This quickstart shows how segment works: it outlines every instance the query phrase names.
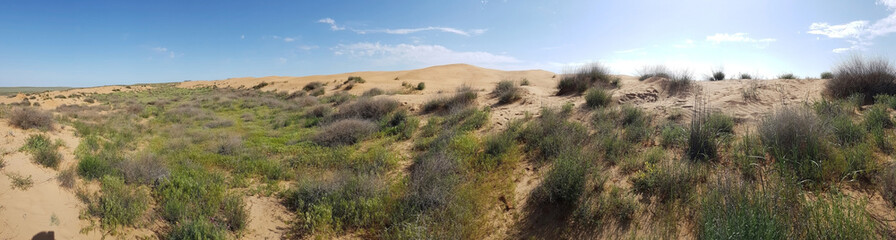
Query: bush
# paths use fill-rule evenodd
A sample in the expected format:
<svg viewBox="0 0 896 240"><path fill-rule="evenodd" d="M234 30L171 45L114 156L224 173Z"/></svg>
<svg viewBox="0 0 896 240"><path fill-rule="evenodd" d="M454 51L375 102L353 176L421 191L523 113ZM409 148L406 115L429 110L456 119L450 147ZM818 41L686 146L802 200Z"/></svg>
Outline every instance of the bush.
<svg viewBox="0 0 896 240"><path fill-rule="evenodd" d="M443 113L452 112L457 110L464 109L470 106L475 105L478 94L473 89L468 86L460 86L454 96L446 98L442 97L430 100L422 106L424 113L439 112Z"/></svg>
<svg viewBox="0 0 896 240"><path fill-rule="evenodd" d="M603 107L609 105L612 99L611 93L609 93L605 90L601 88L590 88L585 94L586 105L590 108L596 108Z"/></svg>
<svg viewBox="0 0 896 240"><path fill-rule="evenodd" d="M72 167L71 167L64 170L60 171L56 178L60 185L61 186L68 189L72 189L75 186L76 182L76 174L77 176L76 168Z"/></svg>
<svg viewBox="0 0 896 240"><path fill-rule="evenodd" d="M689 92L692 87L693 77L689 71L681 71L674 74L669 78L662 82L662 87L666 93L670 96L681 95Z"/></svg>
<svg viewBox="0 0 896 240"><path fill-rule="evenodd" d="M165 179L170 174L168 169L162 161L154 155L150 153L143 153L115 164L115 167L127 183L136 184L153 184Z"/></svg>
<svg viewBox="0 0 896 240"><path fill-rule="evenodd" d="M507 80L501 80L497 85L491 94L499 99L499 104L508 104L516 101L522 99L522 88L516 85L515 81Z"/></svg>
<svg viewBox="0 0 896 240"><path fill-rule="evenodd" d="M418 90L424 90L426 86L424 82L419 82L416 87L415 89Z"/></svg>
<svg viewBox="0 0 896 240"><path fill-rule="evenodd" d="M592 63L592 64L582 67L569 74L564 74L557 86L558 90L557 95L581 94L591 87L595 85L606 88L618 87L618 79L612 77L609 73L609 69L598 63Z"/></svg>
<svg viewBox="0 0 896 240"><path fill-rule="evenodd" d="M87 179L95 179L100 178L106 175L113 173L113 169L110 163L106 161L98 156L90 155L85 156L81 156L78 164L77 168L79 175Z"/></svg>
<svg viewBox="0 0 896 240"><path fill-rule="evenodd" d="M749 74L745 73L741 73L739 79L745 80L748 79L752 79L752 76Z"/></svg>
<svg viewBox="0 0 896 240"><path fill-rule="evenodd" d="M896 109L896 96L884 94L879 94L875 96L874 95L874 100L875 104L886 106L891 109Z"/></svg>
<svg viewBox="0 0 896 240"><path fill-rule="evenodd" d="M833 79L834 77L833 73L829 72L823 72L820 74L820 78L823 79Z"/></svg>
<svg viewBox="0 0 896 240"><path fill-rule="evenodd" d="M310 91L310 95L315 97L323 95L327 92L325 90L322 86L321 88L313 89L315 90Z"/></svg>
<svg viewBox="0 0 896 240"><path fill-rule="evenodd" d="M378 98L363 98L356 101L345 104L340 107L338 112L333 117L336 119L341 119L356 118L376 121L388 115L398 108L399 104L397 101L387 98L382 97Z"/></svg>
<svg viewBox="0 0 896 240"><path fill-rule="evenodd" d="M362 77L358 76L349 76L345 82L343 82L344 84L351 83L364 83L366 82Z"/></svg>
<svg viewBox="0 0 896 240"><path fill-rule="evenodd" d="M56 169L61 161L63 156L58 151L58 145L51 142L48 136L41 134L36 134L30 136L27 140L25 146L23 146L23 150L25 150L32 154L32 160L37 163L45 167Z"/></svg>
<svg viewBox="0 0 896 240"><path fill-rule="evenodd" d="M718 153L718 138L720 133L718 128L724 126L713 126L720 124L714 122L713 114L708 112L707 110L696 110L691 121L688 138L688 146L686 150L687 157L692 160L701 160L701 161L716 160ZM714 120L718 122L723 122L719 120ZM723 118L715 117L721 119Z"/></svg>
<svg viewBox="0 0 896 240"><path fill-rule="evenodd" d="M413 135L419 125L419 119L410 115L406 110L401 110L392 114L390 118L385 123L383 128L385 133L392 135L397 135L399 140L403 140L410 139Z"/></svg>
<svg viewBox="0 0 896 240"><path fill-rule="evenodd" d="M284 205L289 209L297 213L296 220L291 227L291 234L298 239L317 232L338 231L363 227L374 227L387 221L385 211L385 193L378 179L367 176L352 176L348 174L339 174L335 178L322 180L314 179L306 179L301 181L281 195Z"/></svg>
<svg viewBox="0 0 896 240"><path fill-rule="evenodd" d="M587 128L577 123L568 121L565 115L554 110L548 109L543 109L540 117L535 121L529 123L522 131L521 136L526 145L526 150L530 152L536 152L537 160L544 161L559 156L564 152L575 151L581 148L588 139L588 132Z"/></svg>
<svg viewBox="0 0 896 240"><path fill-rule="evenodd" d="M538 188L537 197L541 201L549 203L568 204L575 203L583 193L586 181L586 175L588 166L585 161L582 155L574 151L560 154L554 162L553 165Z"/></svg>
<svg viewBox="0 0 896 240"><path fill-rule="evenodd" d="M786 214L792 211L787 201L796 199L788 199L784 196L778 195L774 188L751 187L735 179L726 179L715 182L701 201L699 213L698 228L698 238L705 239L788 239L791 231L791 224L796 223Z"/></svg>
<svg viewBox="0 0 896 240"><path fill-rule="evenodd" d="M661 131L661 145L668 148L671 147L678 147L683 146L686 141L688 141L688 130L681 126L676 125L672 124L668 124L663 127Z"/></svg>
<svg viewBox="0 0 896 240"><path fill-rule="evenodd" d="M312 82L305 85L302 90L308 92L312 92L318 89L323 89L324 84L320 82Z"/></svg>
<svg viewBox="0 0 896 240"><path fill-rule="evenodd" d="M725 73L720 69L716 70L713 70L712 72L711 81L717 81L724 80L725 78Z"/></svg>
<svg viewBox="0 0 896 240"><path fill-rule="evenodd" d="M318 119L330 117L330 116L334 110L329 106L322 104L321 105L317 105L307 110L306 113L309 116L315 118L320 118Z"/></svg>
<svg viewBox="0 0 896 240"><path fill-rule="evenodd" d="M100 217L102 225L104 229L114 229L119 226L134 226L138 221L149 206L148 201L150 197L145 189L128 187L121 178L106 176L101 180L101 194L97 202L91 203L89 207L89 211L96 216Z"/></svg>
<svg viewBox="0 0 896 240"><path fill-rule="evenodd" d="M264 87L269 85L270 84L266 82L262 82L252 87L252 89L258 90L262 88L264 88Z"/></svg>
<svg viewBox="0 0 896 240"><path fill-rule="evenodd" d="M326 97L322 97L320 100L325 103L331 103L334 105L340 105L349 101L353 99L354 95L344 92L338 92Z"/></svg>
<svg viewBox="0 0 896 240"><path fill-rule="evenodd" d="M372 88L362 93L362 97L371 97L385 94L386 92L383 90L379 88Z"/></svg>
<svg viewBox="0 0 896 240"><path fill-rule="evenodd" d="M864 114L864 121L863 123L867 129L884 128L884 129L891 128L895 125L894 124L886 108L880 105L876 105L867 110Z"/></svg>
<svg viewBox="0 0 896 240"><path fill-rule="evenodd" d="M318 133L314 135L312 141L318 145L327 146L334 146L351 145L357 143L376 131L377 127L375 123L366 120L350 119L343 119L335 122L321 129Z"/></svg>
<svg viewBox="0 0 896 240"><path fill-rule="evenodd" d="M760 120L758 129L761 141L770 154L776 161L795 173L798 178L805 179L819 180L823 178L823 172L822 165L827 166L827 144L828 129L808 108L792 107L785 107Z"/></svg>
<svg viewBox="0 0 896 240"><path fill-rule="evenodd" d="M661 202L666 202L670 200L684 200L688 198L695 187L699 176L692 169L689 163L672 160L667 160L656 163L645 163L644 169L635 174L631 179L633 191L640 194L647 199L654 197Z"/></svg>
<svg viewBox="0 0 896 240"><path fill-rule="evenodd" d="M227 239L226 234L218 228L205 220L199 220L197 221L192 221L178 222L167 235L168 239L197 240L220 240Z"/></svg>
<svg viewBox="0 0 896 240"><path fill-rule="evenodd" d="M879 184L880 188L880 192L884 199L894 206L896 206L896 184ZM879 182L884 183L891 183L896 182L896 164L890 164L884 168L879 176Z"/></svg>
<svg viewBox="0 0 896 240"><path fill-rule="evenodd" d="M843 146L850 146L859 143L863 142L866 134L865 130L860 125L856 124L847 116L839 116L829 121L835 139L837 144Z"/></svg>
<svg viewBox="0 0 896 240"><path fill-rule="evenodd" d="M672 76L666 66L662 65L651 65L649 66L645 66L641 68L641 69L637 71L637 75L639 76L638 80L643 81L652 77L667 78L668 80Z"/></svg>
<svg viewBox="0 0 896 240"><path fill-rule="evenodd" d="M28 177L23 177L23 176L17 173L10 173L5 173L5 175L10 179L11 187L12 189L27 190L32 187L34 182L31 175L26 176Z"/></svg>
<svg viewBox="0 0 896 240"><path fill-rule="evenodd" d="M239 231L245 228L248 224L249 214L246 208L246 204L243 200L239 195L228 195L222 203L222 207L221 211L224 218L224 223L230 231Z"/></svg>
<svg viewBox="0 0 896 240"><path fill-rule="evenodd" d="M896 71L890 63L884 59L865 59L858 56L855 56L837 65L834 69L833 78L825 83L826 92L836 98L845 98L857 93L862 93L865 97L865 103L871 102L873 97L880 94L896 94Z"/></svg>
<svg viewBox="0 0 896 240"><path fill-rule="evenodd" d="M790 73L785 73L778 76L778 79L795 79L797 78L794 74Z"/></svg>
<svg viewBox="0 0 896 240"><path fill-rule="evenodd" d="M743 98L745 102L756 101L760 100L759 93L759 86L758 82L754 81L749 81L746 86L741 89L742 98Z"/></svg>
<svg viewBox="0 0 896 240"><path fill-rule="evenodd" d="M53 124L53 117L51 113L35 108L25 107L23 108L16 108L9 112L9 120L11 125L23 129L30 129L35 128L43 130L47 130L52 128Z"/></svg>

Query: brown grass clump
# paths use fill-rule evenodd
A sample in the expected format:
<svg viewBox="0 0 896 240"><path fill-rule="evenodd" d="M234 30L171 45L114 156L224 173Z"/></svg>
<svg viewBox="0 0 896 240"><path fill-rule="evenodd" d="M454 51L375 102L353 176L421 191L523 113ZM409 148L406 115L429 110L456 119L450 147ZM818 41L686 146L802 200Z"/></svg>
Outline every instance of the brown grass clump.
<svg viewBox="0 0 896 240"><path fill-rule="evenodd" d="M469 86L462 86L458 88L456 93L451 97L442 97L430 100L423 105L423 109L424 113L440 112L441 113L451 112L460 109L464 109L475 104L478 94Z"/></svg>
<svg viewBox="0 0 896 240"><path fill-rule="evenodd" d="M317 144L324 146L336 146L351 145L357 143L376 131L377 127L376 123L367 120L351 119L343 119L335 122L323 128L313 137L312 141Z"/></svg>
<svg viewBox="0 0 896 240"><path fill-rule="evenodd" d="M499 104L509 104L522 99L522 93L523 89L517 85L515 81L509 80L501 80L497 85L491 94L499 99Z"/></svg>
<svg viewBox="0 0 896 240"><path fill-rule="evenodd" d="M846 98L856 94L864 94L864 103L869 103L873 101L873 97L880 94L896 94L896 70L886 59L867 59L857 56L853 57L841 63L835 67L832 78L826 82L826 92L832 96L838 98Z"/></svg>
<svg viewBox="0 0 896 240"><path fill-rule="evenodd" d="M355 118L373 120L378 120L387 115L398 108L399 104L398 102L392 99L380 97L382 98L361 98L356 101L344 104L340 107L338 112L334 117L337 119Z"/></svg>
<svg viewBox="0 0 896 240"><path fill-rule="evenodd" d="M9 117L11 125L22 129L30 129L35 128L43 130L47 130L52 129L53 123L53 117L51 113L35 108L26 107L24 108L20 108L14 109L10 112Z"/></svg>
<svg viewBox="0 0 896 240"><path fill-rule="evenodd" d="M595 85L606 88L613 88L618 87L618 79L611 76L608 68L598 63L593 63L586 66L581 67L570 74L565 74L561 79L557 87L558 91L556 95L580 94L584 92L589 88Z"/></svg>

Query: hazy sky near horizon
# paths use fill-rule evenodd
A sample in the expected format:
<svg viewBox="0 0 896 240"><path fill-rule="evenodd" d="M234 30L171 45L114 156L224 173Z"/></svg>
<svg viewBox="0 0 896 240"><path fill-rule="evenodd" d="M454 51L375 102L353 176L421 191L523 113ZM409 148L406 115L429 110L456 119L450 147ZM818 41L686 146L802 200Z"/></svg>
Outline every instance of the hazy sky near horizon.
<svg viewBox="0 0 896 240"><path fill-rule="evenodd" d="M631 74L646 64L665 64L675 69L688 69L700 76L722 66L729 75L742 72L768 77L788 72L801 76L816 76L849 55L858 54L896 59L896 0L793 0L720 1L704 0L654 1L639 0L621 1L472 0L468 1L44 1L0 1L0 86L82 86L223 79L232 77L289 76L328 74L359 71L404 70L444 64L463 63L505 70L541 69L559 72L584 63L598 61L610 67L614 73Z"/></svg>

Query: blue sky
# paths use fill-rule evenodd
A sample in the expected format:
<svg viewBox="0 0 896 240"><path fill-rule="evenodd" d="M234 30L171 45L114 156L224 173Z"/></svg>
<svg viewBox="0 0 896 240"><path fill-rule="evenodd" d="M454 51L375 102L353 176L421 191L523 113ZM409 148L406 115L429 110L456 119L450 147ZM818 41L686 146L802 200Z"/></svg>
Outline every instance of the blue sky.
<svg viewBox="0 0 896 240"><path fill-rule="evenodd" d="M81 86L222 79L233 77L281 75L294 76L377 70L404 70L451 63L464 63L505 70L538 69L560 72L578 64L599 61L611 67L615 73L632 74L642 65L665 64L678 69L688 69L700 76L721 65L729 74L742 72L769 77L785 72L816 76L850 54L896 58L896 0L821 1L799 0L714 1L706 0L662 1L576 1L514 0L414 1L0 1L0 86Z"/></svg>

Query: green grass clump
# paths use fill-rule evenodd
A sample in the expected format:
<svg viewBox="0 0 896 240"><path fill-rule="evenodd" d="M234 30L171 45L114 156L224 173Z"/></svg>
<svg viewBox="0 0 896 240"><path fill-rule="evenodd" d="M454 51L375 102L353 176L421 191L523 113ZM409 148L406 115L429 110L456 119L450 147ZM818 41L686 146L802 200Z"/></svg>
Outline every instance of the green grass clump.
<svg viewBox="0 0 896 240"><path fill-rule="evenodd" d="M792 171L799 179L823 180L825 173L823 167L833 163L828 156L828 138L829 130L815 114L807 108L795 107L787 107L779 110L759 121L758 129L762 144L773 158L786 169Z"/></svg>
<svg viewBox="0 0 896 240"><path fill-rule="evenodd" d="M383 90L379 88L372 88L362 93L362 97L371 97L385 94L387 93Z"/></svg>
<svg viewBox="0 0 896 240"><path fill-rule="evenodd" d="M569 74L564 74L557 86L558 91L557 96L573 94L580 94L584 92L589 88L596 85L601 87L610 88L618 87L618 79L612 77L609 72L609 69L598 63L594 63L580 68Z"/></svg>
<svg viewBox="0 0 896 240"><path fill-rule="evenodd" d="M797 199L787 199L789 195L780 195L773 189L762 189L750 186L734 179L726 179L714 183L707 194L703 198L700 205L698 225L698 238L705 239L786 239L790 238L791 229L794 219L789 218L786 213L790 212L792 207L788 201L793 201Z"/></svg>
<svg viewBox="0 0 896 240"><path fill-rule="evenodd" d="M660 138L661 136L660 144L667 148L682 147L688 139L689 130L681 126L674 124L668 124L663 126L660 132Z"/></svg>
<svg viewBox="0 0 896 240"><path fill-rule="evenodd" d="M167 235L168 239L200 240L220 240L227 239L227 235L211 223L205 220L198 221L189 221L176 223Z"/></svg>
<svg viewBox="0 0 896 240"><path fill-rule="evenodd" d="M144 188L136 188L126 185L122 179L110 176L104 176L101 181L101 187L100 194L95 201L89 204L88 211L95 216L99 217L102 225L104 229L114 230L118 227L127 226L135 226L149 207L149 193Z"/></svg>
<svg viewBox="0 0 896 240"><path fill-rule="evenodd" d="M663 65L648 65L650 66L645 66L641 68L641 69L637 71L637 75L639 76L638 80L643 81L652 77L656 77L669 79L673 75L669 71L667 67Z"/></svg>
<svg viewBox="0 0 896 240"><path fill-rule="evenodd" d="M778 76L778 79L795 79L797 78L794 74L790 73L785 73Z"/></svg>
<svg viewBox="0 0 896 240"><path fill-rule="evenodd" d="M885 107L880 105L875 105L865 112L864 111L863 122L864 126L868 129L883 128L885 129L892 128L894 125L893 121Z"/></svg>
<svg viewBox="0 0 896 240"><path fill-rule="evenodd" d="M834 77L833 73L829 72L823 72L820 74L820 78L823 79L833 79Z"/></svg>
<svg viewBox="0 0 896 240"><path fill-rule="evenodd" d="M447 113L461 109L463 109L476 104L476 99L478 95L473 89L468 86L460 86L452 97L441 97L427 101L422 108L424 113L433 113L431 112Z"/></svg>
<svg viewBox="0 0 896 240"><path fill-rule="evenodd" d="M735 165L740 172L746 179L753 180L757 177L759 167L765 162L766 158L765 150L760 141L759 137L752 133L747 133L734 145L733 160Z"/></svg>
<svg viewBox="0 0 896 240"><path fill-rule="evenodd" d="M22 149L32 154L32 161L46 167L56 169L61 161L63 156L58 151L58 145L56 143L52 143L48 136L43 134L34 134L29 137Z"/></svg>
<svg viewBox="0 0 896 240"><path fill-rule="evenodd" d="M498 81L497 85L491 93L491 94L499 99L499 104L509 104L522 99L522 95L523 89L518 86L517 83L511 80L503 80L499 82Z"/></svg>
<svg viewBox="0 0 896 240"><path fill-rule="evenodd" d="M688 136L688 146L686 150L687 156L693 160L707 161L717 159L718 155L718 146L722 136L733 134L733 127L734 123L732 118L718 112L710 112L707 110L696 110L692 119Z"/></svg>
<svg viewBox="0 0 896 240"><path fill-rule="evenodd" d="M25 177L17 173L5 173L5 175L10 179L11 189L27 190L32 187L34 182L31 175L29 175Z"/></svg>
<svg viewBox="0 0 896 240"><path fill-rule="evenodd" d="M655 163L645 163L644 169L638 172L630 179L633 191L640 194L646 199L654 198L658 201L665 202L672 200L685 200L690 197L700 176L693 168L690 163L677 160L668 160Z"/></svg>
<svg viewBox="0 0 896 240"><path fill-rule="evenodd" d="M396 136L400 140L406 140L411 138L419 126L419 119L411 115L405 110L400 110L391 114L387 119L382 125L383 132L387 133L387 134Z"/></svg>
<svg viewBox="0 0 896 240"><path fill-rule="evenodd" d="M681 71L671 75L671 77L662 82L661 86L667 95L672 96L682 95L688 93L692 89L694 80L693 75L688 71Z"/></svg>
<svg viewBox="0 0 896 240"><path fill-rule="evenodd" d="M866 130L860 125L853 122L849 117L845 116L840 116L830 120L830 126L836 143L841 146L851 146L859 143L864 142L866 134Z"/></svg>
<svg viewBox="0 0 896 240"><path fill-rule="evenodd" d="M399 103L395 100L387 98L362 98L352 102L340 106L338 112L332 116L336 119L347 119L351 118L364 119L373 121L377 121L388 115L394 111L399 107Z"/></svg>
<svg viewBox="0 0 896 240"><path fill-rule="evenodd" d="M875 104L886 106L891 109L896 109L896 96L892 95L884 94L879 94L874 96L874 100Z"/></svg>
<svg viewBox="0 0 896 240"><path fill-rule="evenodd" d="M538 160L545 161L561 155L561 153L575 150L581 148L588 139L586 128L580 124L568 121L566 115L556 110L544 108L541 112L541 116L536 120L528 124L521 133L521 137L526 145L526 150L530 152L535 152Z"/></svg>
<svg viewBox="0 0 896 240"><path fill-rule="evenodd" d="M746 73L741 73L739 77L739 79L745 80L748 79L753 79L753 78L750 74Z"/></svg>
<svg viewBox="0 0 896 240"><path fill-rule="evenodd" d="M426 84L423 82L419 82L415 88L416 90L421 91L425 89L426 88Z"/></svg>
<svg viewBox="0 0 896 240"><path fill-rule="evenodd" d="M537 198L543 202L555 204L571 204L576 202L582 194L584 190L586 179L586 173L589 165L585 164L585 159L578 152L569 152L560 155L553 161L553 165L537 189Z"/></svg>
<svg viewBox="0 0 896 240"><path fill-rule="evenodd" d="M598 108L603 107L609 105L612 99L612 94L601 88L590 88L585 94L586 105L590 108Z"/></svg>

